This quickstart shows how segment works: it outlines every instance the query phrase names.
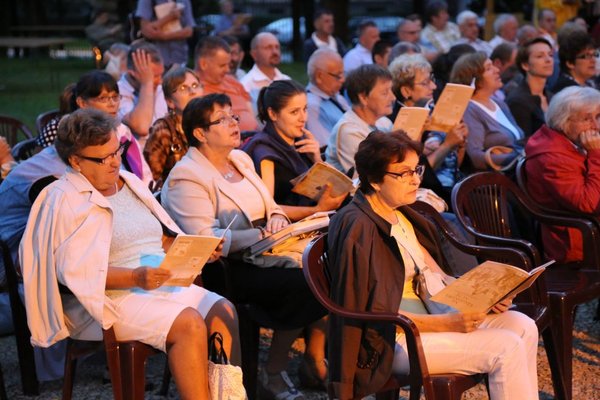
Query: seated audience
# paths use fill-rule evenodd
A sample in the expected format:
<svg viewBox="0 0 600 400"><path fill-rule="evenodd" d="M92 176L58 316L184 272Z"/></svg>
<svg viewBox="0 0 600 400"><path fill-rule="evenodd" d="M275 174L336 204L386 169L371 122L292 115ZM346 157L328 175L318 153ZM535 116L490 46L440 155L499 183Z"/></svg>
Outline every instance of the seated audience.
<svg viewBox="0 0 600 400"><path fill-rule="evenodd" d="M269 190L275 201L293 222L320 211L335 210L345 198L345 194L335 198L331 196L331 187L327 187L317 203L308 198L292 192L291 180L305 173L315 162L322 162L318 140L305 127L307 119L307 99L305 89L298 83L291 80L276 81L260 91L258 102L259 119L265 124L264 131L257 134L242 148L252 158L256 170Z"/></svg>
<svg viewBox="0 0 600 400"><path fill-rule="evenodd" d="M390 55L392 45L388 41L384 40L378 40L374 45L372 49L372 60L374 64L378 65L384 68L388 68Z"/></svg>
<svg viewBox="0 0 600 400"><path fill-rule="evenodd" d="M391 113L394 100L394 95L392 91L392 77L388 70L376 65L368 64L357 68L347 75L346 82L347 94L352 104L352 108L346 112L333 128L326 152L326 161L344 173L348 173L350 169L354 167L354 157L359 145L367 136L370 132L376 129L386 131L391 130L393 123L386 116Z"/></svg>
<svg viewBox="0 0 600 400"><path fill-rule="evenodd" d="M432 63L433 74L434 74L437 87L434 91L434 99L438 99L445 86L450 80L450 75L452 68L456 62L462 55L476 52L470 45L464 44L458 44L451 47L449 52L441 55Z"/></svg>
<svg viewBox="0 0 600 400"><path fill-rule="evenodd" d="M552 97L545 118L546 124L530 137L525 148L527 156L526 168L528 189L533 199L547 208L600 215L600 92L591 88L573 86L564 89ZM543 226L542 231L546 256L561 262L577 261L583 258L583 249L581 233L575 228Z"/></svg>
<svg viewBox="0 0 600 400"><path fill-rule="evenodd" d="M154 44L141 40L133 43L127 58L128 69L118 82L119 90L122 99L118 111L118 116L124 124L126 124L137 137L141 145L145 145L149 129L156 119L164 117L168 111L161 84L164 67L160 52Z"/></svg>
<svg viewBox="0 0 600 400"><path fill-rule="evenodd" d="M425 7L425 17L427 23L421 34L421 45L427 50L435 51L441 54L447 53L460 37L460 32L458 26L454 23L449 21L448 4L443 0L430 0Z"/></svg>
<svg viewBox="0 0 600 400"><path fill-rule="evenodd" d="M247 72L240 67L245 55L245 52L239 39L234 36L226 35L222 37L229 46L231 51L231 60L229 66L229 74L233 76L239 81Z"/></svg>
<svg viewBox="0 0 600 400"><path fill-rule="evenodd" d="M106 64L103 70L108 73L117 81L120 79L121 75L127 72L127 55L130 50L130 46L126 44L117 42L112 44L109 49L104 52L102 57Z"/></svg>
<svg viewBox="0 0 600 400"><path fill-rule="evenodd" d="M345 97L339 93L345 81L343 62L340 55L329 49L318 49L309 58L307 66L307 73L309 82L306 88L307 96L307 109L308 115L305 127L311 132L322 147L326 146L333 128L346 111L350 109Z"/></svg>
<svg viewBox="0 0 600 400"><path fill-rule="evenodd" d="M422 52L420 47L418 44L407 42L397 42L391 49L389 57L389 65L399 56L403 54L416 54L414 53L421 54Z"/></svg>
<svg viewBox="0 0 600 400"><path fill-rule="evenodd" d="M454 184L462 177L459 169L465 154L465 146L469 132L464 124L460 123L447 133L431 131L424 132L421 140L425 146L424 152L427 164L434 172L439 182L430 182L431 178L426 175L428 181L422 186L433 190L448 202L450 198L450 193ZM433 109L433 92L436 87L435 80L431 72L431 66L423 56L419 54L410 55L406 54L397 58L390 67L393 80L392 89L396 98L394 109L397 113L403 107L415 107L424 106L428 103ZM439 192L438 185L442 186L443 192Z"/></svg>
<svg viewBox="0 0 600 400"><path fill-rule="evenodd" d="M281 52L279 40L271 33L267 32L263 32L256 35L252 40L250 44L250 53L255 63L252 68L240 81L244 88L251 96L254 113L256 115L256 103L260 89L267 86L273 81L291 79L288 75L284 74L277 68L281 61Z"/></svg>
<svg viewBox="0 0 600 400"><path fill-rule="evenodd" d="M150 168L155 184L154 190L160 190L170 171L173 167L187 152L189 145L182 128L182 111L190 100L203 95L203 87L193 70L183 67L178 67L167 72L162 83L163 89L169 109L169 113L166 117L156 120L150 131L150 136L144 148L144 156Z"/></svg>
<svg viewBox="0 0 600 400"><path fill-rule="evenodd" d="M506 102L517 123L524 133L527 139L544 124L544 118L552 93L546 89L546 81L552 75L553 67L553 51L549 42L543 38L536 38L519 48L516 65L524 76L519 85L508 95Z"/></svg>
<svg viewBox="0 0 600 400"><path fill-rule="evenodd" d="M256 173L251 159L245 152L234 149L240 145L240 130L237 116L232 113L231 100L224 94L210 94L189 102L183 113L183 128L190 145L188 152L173 168L164 186L161 199L166 209L187 234L225 236L222 256L227 257L230 292L235 301L255 304L263 310L271 321L274 332L267 363L260 376L260 382L270 397L285 399L304 399L302 393L293 385L285 371L289 349L303 327L310 326L304 362L311 375L322 383L327 375L327 368L324 359L325 333L322 318L325 312L313 296L296 261L286 257L256 256L251 264L242 260L245 249L259 240L284 228L288 223L287 216L275 202L264 183ZM224 230L235 219L230 230Z"/></svg>
<svg viewBox="0 0 600 400"><path fill-rule="evenodd" d="M488 373L490 399L538 399L537 362L538 332L535 322L521 313L509 310L511 303L510 299L496 305L490 313L467 313L429 314L414 290L412 283L416 267L430 270L446 282L452 267L442 255L436 240L437 232L427 220L409 207L415 200L422 170L419 161L420 144L411 140L402 132L383 133L375 132L362 142L356 155L356 166L361 184L352 202L332 217L327 243L331 280L331 297L337 304L356 311L398 313L410 318L418 327L428 368L431 374L455 373L466 374ZM329 353L330 379L337 388L339 398L359 398L380 389L392 374L406 374L409 369L408 351L403 333L397 333L392 323L357 323L331 314L329 322ZM374 348L378 349L378 362L372 364L370 358Z"/></svg>
<svg viewBox="0 0 600 400"><path fill-rule="evenodd" d="M50 146L53 144L57 134L58 126L61 118L65 115L77 109L77 105L73 101L73 93L76 83L68 83L59 96L59 114L48 122L42 129L36 138L36 144L43 148Z"/></svg>
<svg viewBox="0 0 600 400"><path fill-rule="evenodd" d="M363 65L373 64L372 54L372 50L375 43L380 40L380 34L379 30L374 22L370 20L365 20L358 25L357 34L358 41L355 46L344 55L343 59L345 74Z"/></svg>
<svg viewBox="0 0 600 400"><path fill-rule="evenodd" d="M492 98L495 92L502 87L499 71L482 51L470 54L464 55L456 61L451 73L451 82L460 84L469 85L474 81L475 89L473 96L467 107L463 119L469 130L469 138L466 144L466 149L472 168L476 171L480 171L495 167L500 168L505 167L521 153L524 136L523 132L514 119L508 107L504 102Z"/></svg>
<svg viewBox="0 0 600 400"><path fill-rule="evenodd" d="M456 20L460 31L461 37L454 44L467 44L474 48L475 50L484 52L487 56L491 55L493 48L486 42L479 38L479 34L480 28L478 22L478 15L469 10L465 10L458 15Z"/></svg>
<svg viewBox="0 0 600 400"><path fill-rule="evenodd" d="M218 330L224 334L225 348L231 353L235 363L239 363L239 342L234 307L223 298L198 286L182 287L162 287L172 273L166 269L150 267L165 255L162 245L163 225L175 233L180 231L142 182L132 174L120 170L120 156L123 151L116 134L116 120L99 110L76 110L61 121L55 149L68 168L62 178L42 191L33 206L19 251L23 274L25 298L32 345L46 347L68 336L86 340L101 340L101 328L113 327L118 340L137 340L168 353L169 366L182 398L208 398L207 332ZM75 296L61 297L58 284L65 285ZM38 293L47 293L47 302L39 302Z"/></svg>
<svg viewBox="0 0 600 400"><path fill-rule="evenodd" d="M541 32L537 28L530 24L523 24L517 31L517 42L519 46L523 45L534 38L542 36Z"/></svg>
<svg viewBox="0 0 600 400"><path fill-rule="evenodd" d="M204 94L217 93L223 93L229 96L233 105L233 112L241 117L240 128L244 131L254 131L258 129L258 124L254 115L250 96L239 81L229 74L229 67L231 60L231 49L227 43L223 38L212 36L207 36L200 41L196 47L195 55L196 71L201 82L204 87Z"/></svg>
<svg viewBox="0 0 600 400"><path fill-rule="evenodd" d="M489 42L490 48L495 49L499 45L505 43L511 43L515 45L517 44L517 32L519 25L517 18L511 14L500 14L496 16L493 25L495 35Z"/></svg>
<svg viewBox="0 0 600 400"><path fill-rule="evenodd" d="M552 93L557 93L567 86L587 86L594 87L594 83L592 79L596 74L596 59L598 53L594 46L593 40L587 32L578 28L560 35L560 46L558 52L560 63L560 76L552 88Z"/></svg>
<svg viewBox="0 0 600 400"><path fill-rule="evenodd" d="M416 47L410 47L415 52L422 53L430 62L436 59L438 55L437 51L430 49L427 51L419 46L422 28L421 21L419 18L413 18L414 15L401 18L397 28L397 33L398 43L392 48L392 52L390 56L390 63L399 55L404 53L405 51L396 53L394 50L398 44L403 42L411 44Z"/></svg>
<svg viewBox="0 0 600 400"><path fill-rule="evenodd" d="M135 15L140 18L140 22L141 32L144 38L153 42L160 53L163 62L167 69L175 65L185 65L188 60L188 45L187 40L193 36L195 24L193 13L192 4L191 0L179 0L176 2L171 2L172 6L171 10L165 16L158 18L155 9L156 5L167 3L170 0L138 0ZM173 25L178 23L173 30Z"/></svg>
<svg viewBox="0 0 600 400"><path fill-rule="evenodd" d="M335 27L334 16L331 10L321 8L315 12L313 20L314 31L309 38L304 41L303 54L305 63L307 62L312 54L319 48L328 48L338 53L342 58L346 52L346 48L342 41L333 35Z"/></svg>

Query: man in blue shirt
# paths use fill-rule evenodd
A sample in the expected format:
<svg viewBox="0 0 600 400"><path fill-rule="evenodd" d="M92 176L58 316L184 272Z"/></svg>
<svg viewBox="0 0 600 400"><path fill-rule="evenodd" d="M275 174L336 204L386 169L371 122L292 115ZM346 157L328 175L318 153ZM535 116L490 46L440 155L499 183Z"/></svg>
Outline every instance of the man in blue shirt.
<svg viewBox="0 0 600 400"><path fill-rule="evenodd" d="M308 116L306 126L319 142L321 146L327 145L329 137L333 127L347 110L350 108L344 97L338 94L345 80L343 62L341 56L335 51L328 48L320 48L314 52L308 60L307 73L309 77L309 82L307 90Z"/></svg>

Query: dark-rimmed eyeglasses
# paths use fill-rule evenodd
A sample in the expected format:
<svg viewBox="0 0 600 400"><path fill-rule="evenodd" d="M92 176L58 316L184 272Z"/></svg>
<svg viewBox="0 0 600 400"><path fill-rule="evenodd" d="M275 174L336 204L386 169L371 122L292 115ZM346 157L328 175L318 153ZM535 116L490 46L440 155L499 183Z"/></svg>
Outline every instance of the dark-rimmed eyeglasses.
<svg viewBox="0 0 600 400"><path fill-rule="evenodd" d="M205 127L208 128L211 126L216 125L226 125L233 122L239 123L240 121L240 116L235 114L234 115L230 115L222 117L214 121L207 123Z"/></svg>
<svg viewBox="0 0 600 400"><path fill-rule="evenodd" d="M92 100L102 104L107 104L110 102L116 103L120 101L122 99L122 95L118 94L110 96L94 97L90 99Z"/></svg>
<svg viewBox="0 0 600 400"><path fill-rule="evenodd" d="M419 86L429 87L433 81L435 84L435 77L433 73L428 77L420 82L415 82L415 85L421 85Z"/></svg>
<svg viewBox="0 0 600 400"><path fill-rule="evenodd" d="M600 53L598 50L596 50L594 51L586 52L582 54L577 55L575 58L576 59L580 59L591 60L599 57Z"/></svg>
<svg viewBox="0 0 600 400"><path fill-rule="evenodd" d="M330 72L322 69L321 70L338 81L342 81L345 77L345 75L343 72L339 74L333 73Z"/></svg>
<svg viewBox="0 0 600 400"><path fill-rule="evenodd" d="M94 162L98 164L107 165L112 160L118 158L120 159L125 150L125 146L127 145L127 142L123 142L125 143L121 143L116 151L106 156L101 158L85 156L79 154L75 154L79 157L86 160Z"/></svg>
<svg viewBox="0 0 600 400"><path fill-rule="evenodd" d="M391 175L394 179L398 180L403 179L407 177L411 177L411 178L415 175L417 175L421 179L424 173L424 166L420 164L416 166L414 170L410 169L402 172L397 173L395 172L386 171L386 174Z"/></svg>

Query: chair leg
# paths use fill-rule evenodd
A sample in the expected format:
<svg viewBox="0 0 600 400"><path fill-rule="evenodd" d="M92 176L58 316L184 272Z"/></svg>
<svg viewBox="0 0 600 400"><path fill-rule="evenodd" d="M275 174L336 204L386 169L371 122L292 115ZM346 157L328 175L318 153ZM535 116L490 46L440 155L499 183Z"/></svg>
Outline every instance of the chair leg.
<svg viewBox="0 0 600 400"><path fill-rule="evenodd" d="M573 349L572 345L573 335L573 319L574 307L566 302L566 298L559 293L549 293L549 301L552 313L552 328L556 339L558 358L561 366L564 384L565 400L572 400L572 357Z"/></svg>
<svg viewBox="0 0 600 400"><path fill-rule="evenodd" d="M0 400L8 400L7 394L6 392L5 383L2 370L0 367Z"/></svg>
<svg viewBox="0 0 600 400"><path fill-rule="evenodd" d="M73 348L74 344L71 339L68 339L67 349L65 359L64 373L62 395L62 400L71 400L72 396L73 389L75 376L75 372L77 367L77 358L73 354Z"/></svg>
<svg viewBox="0 0 600 400"><path fill-rule="evenodd" d="M422 385L416 385L416 384L410 386L410 390L409 399L412 400L419 400L421 396L421 391Z"/></svg>
<svg viewBox="0 0 600 400"><path fill-rule="evenodd" d="M165 364L162 381L161 386L159 391L159 395L163 396L167 396L169 388L171 377L171 373L169 368L168 359L167 357Z"/></svg>
<svg viewBox="0 0 600 400"><path fill-rule="evenodd" d="M552 378L552 382L556 400L566 400L567 396L565 387L564 378L558 354L556 350L559 344L554 336L554 333L551 327L547 327L542 333L543 341L549 364Z"/></svg>
<svg viewBox="0 0 600 400"><path fill-rule="evenodd" d="M122 344L120 345L121 367L121 377L123 385L123 397L128 400L144 400L145 390L145 368L146 358L136 354L134 345Z"/></svg>
<svg viewBox="0 0 600 400"><path fill-rule="evenodd" d="M119 346L114 338L114 333L110 330L113 339L112 343L108 343L107 335L105 332L105 343L106 347L105 349L108 367L110 374L114 400L123 400L123 389L121 367Z"/></svg>
<svg viewBox="0 0 600 400"><path fill-rule="evenodd" d="M241 343L243 382L248 396L248 400L256 400L257 396L257 381L258 361L260 326L250 317L244 305L237 307L239 330Z"/></svg>
<svg viewBox="0 0 600 400"><path fill-rule="evenodd" d="M600 321L600 300L599 298L598 302L595 318L596 321Z"/></svg>

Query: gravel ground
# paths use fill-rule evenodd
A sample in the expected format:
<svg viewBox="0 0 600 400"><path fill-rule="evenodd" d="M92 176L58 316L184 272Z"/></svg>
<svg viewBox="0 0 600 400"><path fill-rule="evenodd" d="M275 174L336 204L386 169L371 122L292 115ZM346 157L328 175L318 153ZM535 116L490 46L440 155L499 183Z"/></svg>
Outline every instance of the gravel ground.
<svg viewBox="0 0 600 400"><path fill-rule="evenodd" d="M596 302L580 306L577 314L574 337L574 365L573 400L600 400L600 323L593 320L596 308ZM110 383L104 383L102 378L105 368L101 356L81 363L78 369L73 396L74 399L111 399L112 395ZM0 339L0 360L9 399L34 399L22 395L21 390L14 337L9 336ZM544 349L540 344L538 354L538 368L540 400L554 399L547 359ZM147 381L155 384L155 389L148 391L146 398L152 400L165 399L156 394L162 375L165 359L162 354L149 359L147 370ZM62 381L52 381L41 384L41 395L35 398L42 400L60 399ZM296 372L304 344L300 338L295 342L289 369L291 377L296 380ZM463 400L488 399L487 394L482 384L465 393ZM327 399L325 392L304 391L307 400ZM267 346L271 336L267 330L261 336L263 350ZM178 399L173 383L167 399ZM400 399L408 399L408 393L402 390ZM262 350L260 356L263 363L266 356L266 352Z"/></svg>

